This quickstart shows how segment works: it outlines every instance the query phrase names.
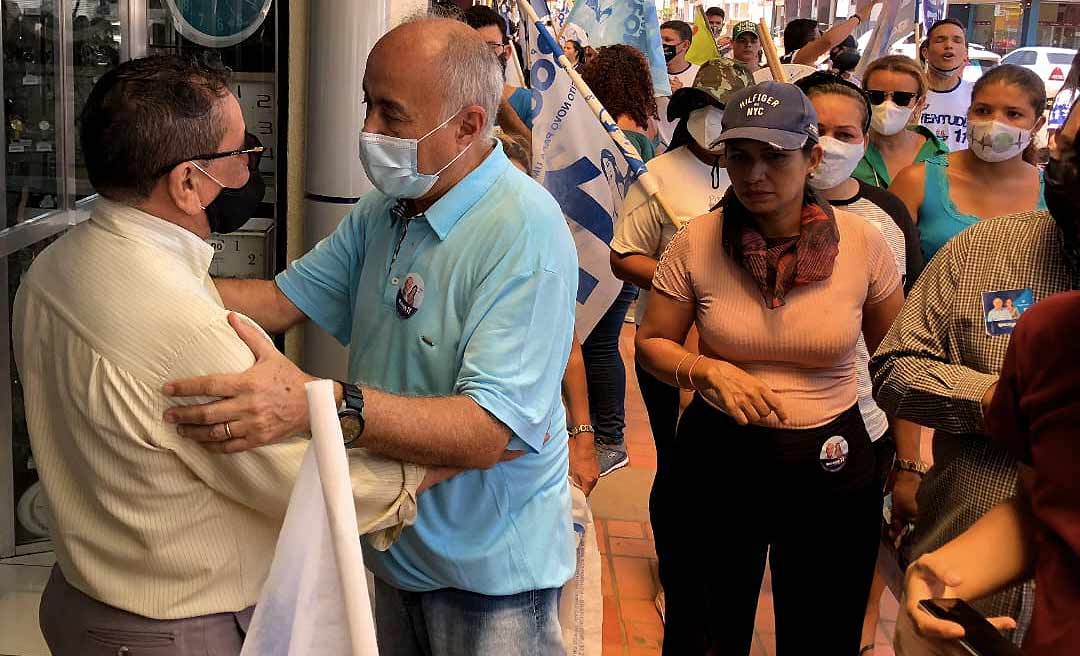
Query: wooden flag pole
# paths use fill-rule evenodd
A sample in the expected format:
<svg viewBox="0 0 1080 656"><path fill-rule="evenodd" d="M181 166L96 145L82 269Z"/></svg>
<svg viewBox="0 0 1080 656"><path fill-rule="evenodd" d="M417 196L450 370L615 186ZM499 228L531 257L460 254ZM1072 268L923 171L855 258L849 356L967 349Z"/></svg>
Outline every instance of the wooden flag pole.
<svg viewBox="0 0 1080 656"><path fill-rule="evenodd" d="M789 79L781 63L767 22L763 16L759 21L760 38L766 58L773 80L788 83Z"/></svg>

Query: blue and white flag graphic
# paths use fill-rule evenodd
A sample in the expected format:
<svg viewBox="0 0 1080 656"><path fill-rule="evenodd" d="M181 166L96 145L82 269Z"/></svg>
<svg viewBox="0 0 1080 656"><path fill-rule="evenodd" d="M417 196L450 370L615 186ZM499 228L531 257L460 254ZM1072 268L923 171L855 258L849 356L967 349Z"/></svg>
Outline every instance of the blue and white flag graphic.
<svg viewBox="0 0 1080 656"><path fill-rule="evenodd" d="M658 16L654 0L577 0L566 21L579 26L588 34L591 47L621 44L631 45L644 53L649 63L655 96L670 96L671 92L668 72L661 41Z"/></svg>
<svg viewBox="0 0 1080 656"><path fill-rule="evenodd" d="M918 10L919 12L919 19L923 27L922 34L925 36L932 25L936 22L944 17L945 7L945 0L919 0Z"/></svg>
<svg viewBox="0 0 1080 656"><path fill-rule="evenodd" d="M576 320L576 335L583 341L613 302L624 284L611 271L609 245L613 235L614 220L627 190L645 169L640 161L629 162L565 71L555 59L563 53L545 28L524 22L528 30L534 114L533 137L533 176L557 199L571 230L579 257L579 279Z"/></svg>

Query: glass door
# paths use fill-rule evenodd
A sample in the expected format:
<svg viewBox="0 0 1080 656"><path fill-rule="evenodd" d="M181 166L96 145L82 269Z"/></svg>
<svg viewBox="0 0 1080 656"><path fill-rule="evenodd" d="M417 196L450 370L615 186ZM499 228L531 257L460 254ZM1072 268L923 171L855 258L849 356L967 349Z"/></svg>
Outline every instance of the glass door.
<svg viewBox="0 0 1080 656"><path fill-rule="evenodd" d="M21 278L36 256L68 227L85 217L78 203L93 194L84 169L77 136L77 112L98 77L119 63L121 41L118 2L106 0L4 0L0 42L2 46L2 88L4 104L4 137L1 151L5 201L0 227L0 284L7 290L1 313L6 355L0 363L0 557L47 548L49 517L30 447L23 407L22 385L14 364L9 331L11 307Z"/></svg>

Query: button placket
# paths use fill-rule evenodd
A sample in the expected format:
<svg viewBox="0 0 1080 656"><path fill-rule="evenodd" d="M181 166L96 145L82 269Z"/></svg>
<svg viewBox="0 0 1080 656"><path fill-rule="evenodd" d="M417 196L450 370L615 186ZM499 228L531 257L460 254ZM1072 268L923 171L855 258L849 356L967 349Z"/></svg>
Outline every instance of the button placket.
<svg viewBox="0 0 1080 656"><path fill-rule="evenodd" d="M404 231L397 244L394 254L391 259L384 296L384 302L388 305L395 306L397 293L406 277L410 272L418 252L433 233L424 221L416 221L420 216L406 220Z"/></svg>

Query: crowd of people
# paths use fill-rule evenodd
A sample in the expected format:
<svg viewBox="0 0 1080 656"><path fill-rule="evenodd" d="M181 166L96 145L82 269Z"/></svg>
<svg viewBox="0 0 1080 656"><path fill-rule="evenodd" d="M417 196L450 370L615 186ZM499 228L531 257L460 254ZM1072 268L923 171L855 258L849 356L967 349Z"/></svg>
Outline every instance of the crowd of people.
<svg viewBox="0 0 1080 656"><path fill-rule="evenodd" d="M1080 653L1080 487L1075 476L1080 304L1080 61L1051 110L1047 165L1036 151L1046 103L1044 82L1025 68L1000 64L972 84L963 80L967 43L964 25L946 18L928 27L919 62L896 54L861 63L852 35L881 0L869 0L831 28L798 18L783 28L784 62L817 70L795 81L754 81L766 62L757 25L705 12L722 57L698 66L686 61L694 29L677 19L659 25L672 95L656 98L647 57L629 45L592 47L576 32L563 43L570 61L646 163L669 205L629 180L610 244L610 267L624 287L587 337L574 335L579 273L575 246L558 203L529 175L535 106L530 91L506 83L514 32L498 12L478 4L458 16L409 20L381 37L366 62L360 156L372 186L333 233L271 281L210 279L207 235L239 227L262 199L261 143L248 133L225 71L204 60L162 55L126 62L99 78L80 117L88 177L102 197L89 219L44 251L23 279L14 310L13 335L35 458L52 510L57 564L41 601L41 627L51 650L61 656L152 646L164 655L239 654L307 444L306 375L266 338L310 320L349 348L347 379L335 383L366 560L375 577L375 619L383 655L563 654L558 591L575 571L570 488L585 493L630 461L625 444L627 373L618 343L633 307L635 371L658 455L649 506L664 597L665 655L749 654L765 563L772 574L778 654L871 655L884 579L876 565L883 536L900 541L907 577L897 653L953 653L964 630L923 610L924 600L955 596L971 603L1029 655ZM932 462L923 462L926 429L933 429Z"/></svg>

